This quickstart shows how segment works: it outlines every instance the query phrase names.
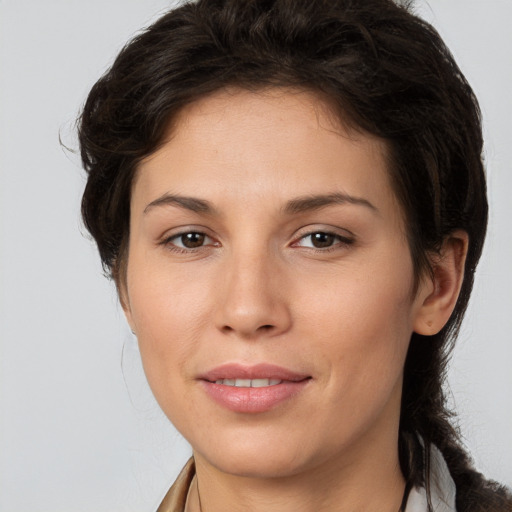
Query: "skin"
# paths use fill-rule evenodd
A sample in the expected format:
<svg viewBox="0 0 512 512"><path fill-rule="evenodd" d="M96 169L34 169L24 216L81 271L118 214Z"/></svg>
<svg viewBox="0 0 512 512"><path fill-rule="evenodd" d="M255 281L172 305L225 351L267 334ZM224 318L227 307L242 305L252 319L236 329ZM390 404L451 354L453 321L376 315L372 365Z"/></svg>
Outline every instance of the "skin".
<svg viewBox="0 0 512 512"><path fill-rule="evenodd" d="M401 211L388 180L385 143L368 135L350 132L332 119L324 103L312 93L275 89L255 93L241 90L222 90L184 108L164 144L140 165L132 190L130 232L126 278L120 290L128 322L138 337L144 367L150 385L163 411L193 447L197 472L187 510L199 510L198 487L203 511L397 511L405 488L398 461L397 442L403 367L411 333L433 334L445 324L459 291L467 239L461 233L446 243L442 255L434 263L434 279L422 279L417 292L413 294L413 269ZM264 362L275 364L312 377L301 392L267 412L252 414L235 413L214 402L205 392L197 376L223 363L255 364ZM357 201L337 202L290 212L290 202L316 195L329 196L343 194ZM203 233L195 249L184 247L182 233ZM193 197L209 203L212 211L197 211L197 204L168 197ZM318 235L327 245L315 249L311 233L331 233L335 236Z"/></svg>

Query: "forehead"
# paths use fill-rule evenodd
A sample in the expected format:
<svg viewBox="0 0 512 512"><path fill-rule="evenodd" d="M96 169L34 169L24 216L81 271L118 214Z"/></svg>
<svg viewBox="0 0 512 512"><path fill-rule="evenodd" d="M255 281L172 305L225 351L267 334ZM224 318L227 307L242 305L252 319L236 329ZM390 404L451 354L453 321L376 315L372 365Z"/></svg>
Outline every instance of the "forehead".
<svg viewBox="0 0 512 512"><path fill-rule="evenodd" d="M287 201L290 197L308 194L342 193L372 198L378 202L394 202L387 169L387 148L385 143L376 137L352 130L335 115L327 103L314 93L283 88L275 88L256 92L238 89L222 90L194 102L184 108L174 120L165 141L157 151L142 161L139 167L134 194L148 202L167 192L199 196L205 196L217 203L237 199L251 204L258 200Z"/></svg>

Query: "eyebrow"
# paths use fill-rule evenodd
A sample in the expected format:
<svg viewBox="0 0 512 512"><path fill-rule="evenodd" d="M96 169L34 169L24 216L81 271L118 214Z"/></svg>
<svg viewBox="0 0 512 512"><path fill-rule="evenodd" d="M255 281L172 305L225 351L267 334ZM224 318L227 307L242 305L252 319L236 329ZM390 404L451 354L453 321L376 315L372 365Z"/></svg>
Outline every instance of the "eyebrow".
<svg viewBox="0 0 512 512"><path fill-rule="evenodd" d="M370 202L363 198L355 197L345 193L333 193L331 194L322 194L299 197L291 200L287 202L283 210L287 214L292 215L320 209L331 205L348 204L360 205L368 208L376 213L380 211ZM218 212L209 201L197 198L166 193L148 204L144 210L144 214L156 207L171 205L180 207L196 213L212 215Z"/></svg>
<svg viewBox="0 0 512 512"><path fill-rule="evenodd" d="M304 213L304 212L317 210L328 206L340 204L350 204L363 206L368 208L374 212L379 214L379 210L369 201L363 198L355 197L345 193L335 193L331 194L327 194L313 195L301 197L292 200L287 203L284 209L285 213L292 214Z"/></svg>
<svg viewBox="0 0 512 512"><path fill-rule="evenodd" d="M148 204L145 208L143 213L145 214L152 209L159 206L165 206L169 205L176 206L198 213L208 214L212 214L216 211L210 202L202 199L166 193Z"/></svg>

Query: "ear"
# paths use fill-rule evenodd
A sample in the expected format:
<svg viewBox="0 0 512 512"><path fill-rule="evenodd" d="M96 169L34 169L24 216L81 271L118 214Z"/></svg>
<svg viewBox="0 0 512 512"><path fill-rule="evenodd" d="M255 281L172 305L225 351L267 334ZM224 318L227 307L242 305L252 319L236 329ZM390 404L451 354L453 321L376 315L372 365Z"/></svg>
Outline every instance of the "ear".
<svg viewBox="0 0 512 512"><path fill-rule="evenodd" d="M414 320L413 327L414 332L427 336L437 334L449 320L457 301L463 280L468 244L468 234L463 231L456 231L446 238L440 251L431 258L433 277L427 275L420 286L417 296L418 306Z"/></svg>

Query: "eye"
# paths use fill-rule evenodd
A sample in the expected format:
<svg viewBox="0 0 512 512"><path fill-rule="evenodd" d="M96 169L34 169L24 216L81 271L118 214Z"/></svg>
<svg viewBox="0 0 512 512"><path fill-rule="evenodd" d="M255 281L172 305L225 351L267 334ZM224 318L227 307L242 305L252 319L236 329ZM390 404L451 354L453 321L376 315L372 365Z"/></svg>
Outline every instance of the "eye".
<svg viewBox="0 0 512 512"><path fill-rule="evenodd" d="M316 232L308 233L300 238L294 245L296 246L317 249L326 249L333 248L340 245L350 245L354 240L334 233L323 231L318 231Z"/></svg>
<svg viewBox="0 0 512 512"><path fill-rule="evenodd" d="M206 245L215 245L214 241L208 236L204 233L200 232L193 231L176 234L165 240L163 244L173 246L174 248L186 250L195 249L202 247Z"/></svg>

